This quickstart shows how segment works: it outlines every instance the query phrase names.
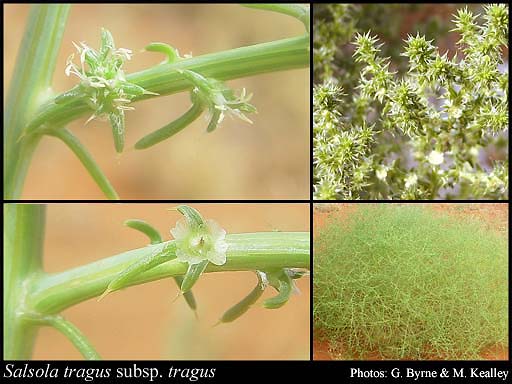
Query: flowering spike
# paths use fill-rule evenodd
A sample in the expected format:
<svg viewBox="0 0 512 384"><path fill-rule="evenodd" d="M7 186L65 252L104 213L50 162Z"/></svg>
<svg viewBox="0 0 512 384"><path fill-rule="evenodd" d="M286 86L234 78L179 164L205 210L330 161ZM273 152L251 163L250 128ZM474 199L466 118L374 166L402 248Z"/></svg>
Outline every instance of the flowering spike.
<svg viewBox="0 0 512 384"><path fill-rule="evenodd" d="M214 130L223 119L226 114L237 117L246 122L252 123L252 121L246 117L244 113L252 113L256 112L256 108L248 102L252 95L247 95L244 88L238 97L234 91L227 87L221 82L212 78L207 78L196 72L188 70L179 70L180 74L193 85L192 91L192 95L204 105L209 111L212 117L206 131L210 132Z"/></svg>
<svg viewBox="0 0 512 384"><path fill-rule="evenodd" d="M101 30L101 45L98 52L83 42L79 44L73 43L78 52L80 59L80 67L73 62L74 54L69 56L66 63L65 74L69 77L72 73L81 80L76 92L70 95L64 94L57 102L61 102L72 96L84 98L94 112L90 119L108 117L112 127L116 151L121 152L124 146L124 111L135 109L130 104L134 99L143 95L156 94L126 80L122 67L126 60L130 60L132 55L131 50L124 48L116 48L112 34L106 29Z"/></svg>

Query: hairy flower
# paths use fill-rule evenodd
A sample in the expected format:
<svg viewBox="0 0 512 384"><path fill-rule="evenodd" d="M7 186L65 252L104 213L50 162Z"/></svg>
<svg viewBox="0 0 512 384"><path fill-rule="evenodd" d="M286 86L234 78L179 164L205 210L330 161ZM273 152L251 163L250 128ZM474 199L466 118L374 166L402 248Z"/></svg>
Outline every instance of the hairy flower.
<svg viewBox="0 0 512 384"><path fill-rule="evenodd" d="M212 78L207 78L196 72L188 70L180 70L179 72L194 85L192 92L192 97L194 101L202 103L208 109L210 116L210 122L207 131L211 132L221 123L226 115L236 117L251 124L253 123L244 113L252 113L256 112L256 108L248 102L252 99L252 94L247 94L244 87L238 96L233 90L227 87L224 83Z"/></svg>
<svg viewBox="0 0 512 384"><path fill-rule="evenodd" d="M80 66L74 63L74 53L69 56L66 63L65 73L67 76L74 75L80 79L80 85L63 96L84 98L86 102L94 112L87 121L88 122L95 118L108 119L112 124L116 149L119 153L123 150L124 142L124 111L135 109L130 104L135 97L147 94L156 94L126 80L122 67L125 62L131 59L132 51L125 48L116 48L111 34L107 29L102 29L101 36L101 45L98 51L90 47L83 42L79 44L73 43L78 52L80 60Z"/></svg>

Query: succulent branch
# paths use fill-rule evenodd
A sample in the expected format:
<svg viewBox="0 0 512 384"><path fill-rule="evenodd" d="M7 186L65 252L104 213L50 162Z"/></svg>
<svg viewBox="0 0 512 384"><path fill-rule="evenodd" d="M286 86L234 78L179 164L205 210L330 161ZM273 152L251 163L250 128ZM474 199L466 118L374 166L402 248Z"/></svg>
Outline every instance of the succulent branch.
<svg viewBox="0 0 512 384"><path fill-rule="evenodd" d="M117 198L112 188L107 188L108 181L77 138L66 134L59 135L56 131L66 129L67 124L86 114L90 116L87 122L93 119L107 120L110 124L116 152L123 152L125 145L125 112L135 109L133 104L138 101L184 91L190 92L192 107L178 119L140 139L135 145L135 149L144 149L159 143L184 129L206 111L209 117L206 132L214 132L226 115L238 118L248 123L252 121L245 115L256 112L256 108L248 102L252 96L243 89L239 92L229 88L224 81L265 73L309 66L309 34L195 57L181 57L175 48L165 43L153 42L146 47L146 51L163 53L166 57L165 61L151 68L133 74L125 74L123 64L133 56L130 49L117 47L109 30L102 28L99 49L93 48L84 42L74 43L77 57L73 54L68 57L65 74L76 76L79 81L77 85L61 94L55 95L48 91L50 84L45 77L44 87L36 87L38 91L21 121L13 121L8 114L4 123L7 139L4 183L6 191L4 196L8 199L14 199L20 196L30 157L43 135L59 136L77 155L108 198ZM305 25L309 25L309 7L292 4L276 5L251 5L250 7L274 11L295 17ZM48 7L48 9L63 9L58 15L61 19L54 24L63 30L67 8ZM60 42L60 34L53 34L55 41L50 41L57 49ZM46 7L35 7L34 13L45 12ZM38 44L33 33L29 44ZM26 65L21 68L28 73L31 69ZM9 108L14 109L16 104L9 102ZM52 73L54 63L47 68ZM23 161L18 161L19 156L23 156Z"/></svg>

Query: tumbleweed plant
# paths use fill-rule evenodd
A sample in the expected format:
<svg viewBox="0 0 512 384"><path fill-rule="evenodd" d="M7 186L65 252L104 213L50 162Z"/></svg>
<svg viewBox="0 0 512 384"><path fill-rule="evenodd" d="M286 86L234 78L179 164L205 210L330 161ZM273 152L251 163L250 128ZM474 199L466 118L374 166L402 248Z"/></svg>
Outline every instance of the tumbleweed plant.
<svg viewBox="0 0 512 384"><path fill-rule="evenodd" d="M317 27L325 41L315 40L315 64L320 67L314 71L324 79L316 83L314 90L314 179L316 199L465 199L506 199L508 195L508 64L505 60L504 48L508 45L508 6L504 4L483 5L481 16L464 7L454 14L451 33L458 33L457 46L443 52L436 47L436 41L412 30L403 43L401 54L407 61L405 71L397 60L383 56L382 51L388 44L368 29L355 33L355 23L329 28L319 22ZM329 68L337 53L337 39L351 38L352 62L344 64L347 60L341 62L341 68ZM333 16L350 19L349 6L333 9Z"/></svg>
<svg viewBox="0 0 512 384"><path fill-rule="evenodd" d="M217 327L230 327L232 322L243 316L250 316L252 307L259 306L274 311L287 304L294 305L291 295L297 291L295 281L308 273L310 246L309 233L276 231L249 233L227 233L220 222L205 217L197 210L184 204L175 207L168 213L176 224L168 226L172 240L167 240L148 222L137 219L126 220L125 225L147 237L146 246L105 258L61 272L49 273L43 269L43 250L46 206L38 204L5 204L4 212L4 360L26 360L31 358L39 327L53 327L67 337L86 359L99 359L100 355L82 332L61 314L64 310L92 298L97 298L96 306L108 305L109 296L124 288L161 279L173 278L175 287L165 299L171 306L175 300L184 300L190 309L195 312L201 309L201 298L194 295L194 285L206 274L227 271L254 271L254 286L247 292L240 292L238 301L218 315ZM259 300L265 291L274 291L271 296Z"/></svg>
<svg viewBox="0 0 512 384"><path fill-rule="evenodd" d="M210 133L222 127L224 119L235 119L242 124L250 124L257 107L251 103L251 90L231 88L226 81L262 74L298 68L307 68L309 64L309 7L296 4L257 4L247 5L253 12L270 11L293 17L305 25L303 35L198 56L184 55L167 43L148 41L143 53L133 47L120 45L107 25L97 31L97 41L76 41L68 47L60 47L70 5L46 5L34 5L31 10L19 52L5 106L4 121L4 198L11 200L18 199L21 195L32 157L42 138L52 136L63 142L77 157L108 199L117 199L118 195L113 186L99 167L90 151L67 126L72 122L85 116L88 124L93 120L103 121L113 139L113 148L117 154L126 150L125 133L126 122L136 111L136 102L183 92L189 93L190 104L178 118L138 139L132 149L143 150L161 143L177 134L199 118L205 117L204 130ZM52 81L59 49L65 49L68 53L64 74L74 81L74 86L63 92L54 88ZM135 55L162 55L163 62L138 72L128 73L125 66Z"/></svg>
<svg viewBox="0 0 512 384"><path fill-rule="evenodd" d="M355 211L330 218L319 231L314 243L314 313L315 335L328 342L334 357L341 359L363 359L367 358L424 360L429 359L484 359L483 354L494 348L508 348L508 234L491 230L475 220L450 217L425 207L387 205L371 206L363 205Z"/></svg>

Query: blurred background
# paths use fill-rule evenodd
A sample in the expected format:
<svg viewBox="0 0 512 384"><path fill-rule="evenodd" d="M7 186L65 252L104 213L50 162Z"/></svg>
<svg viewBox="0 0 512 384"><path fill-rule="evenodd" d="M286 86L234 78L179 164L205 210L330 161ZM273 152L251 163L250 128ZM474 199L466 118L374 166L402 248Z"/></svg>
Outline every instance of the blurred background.
<svg viewBox="0 0 512 384"><path fill-rule="evenodd" d="M262 309L261 301L273 295L275 291L267 290L257 304L235 322L212 327L226 310L243 298L257 284L254 272L224 272L203 275L193 289L198 305L198 321L182 297L173 303L178 289L173 279L169 278L128 288L114 293L99 302L92 299L64 311L63 315L81 329L104 359L201 359L236 359L242 360L265 359L273 360L290 359L309 359L310 331L310 302L309 277L297 280L301 294L293 296L285 306L277 310ZM48 206L44 261L45 272L55 273L147 245L147 237L122 225L126 219L135 218L146 220L160 231L165 241L172 238L169 232L181 215L166 209L176 206L171 204L52 204ZM278 230L287 231L309 231L309 204L191 204L207 218L215 219L228 233L254 232ZM42 328L37 338L33 359L83 359L64 336L51 328Z"/></svg>
<svg viewBox="0 0 512 384"><path fill-rule="evenodd" d="M228 86L238 89L244 87L254 95L252 102L259 112L250 116L254 125L228 118L213 134L206 134L207 122L202 117L176 136L149 149L137 151L130 149L138 139L182 115L190 105L189 94L183 93L136 103L136 110L126 113L126 150L119 158L115 153L110 126L105 122L94 121L85 126L87 115L68 126L91 152L122 198L127 199L304 199L309 198L309 68L254 76L228 82ZM182 55L191 53L195 56L304 34L304 25L290 17L266 11L245 8L238 5L189 5L167 4L141 5L77 4L71 8L54 75L54 91L61 93L76 84L76 77L65 77L64 70L67 57L76 51L71 43L83 41L98 49L101 26L112 32L117 46L132 49L135 55L126 65L125 72L129 73L148 68L162 61L162 54L139 52L150 42L159 41L174 45ZM77 159L65 145L53 138L45 137L37 149L30 167L22 199L104 199L103 195ZM29 5L8 4L4 6L4 55L4 98L8 89L29 10Z"/></svg>

